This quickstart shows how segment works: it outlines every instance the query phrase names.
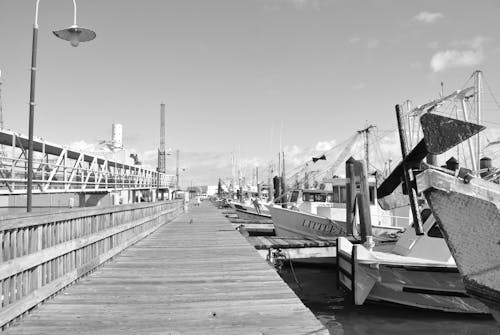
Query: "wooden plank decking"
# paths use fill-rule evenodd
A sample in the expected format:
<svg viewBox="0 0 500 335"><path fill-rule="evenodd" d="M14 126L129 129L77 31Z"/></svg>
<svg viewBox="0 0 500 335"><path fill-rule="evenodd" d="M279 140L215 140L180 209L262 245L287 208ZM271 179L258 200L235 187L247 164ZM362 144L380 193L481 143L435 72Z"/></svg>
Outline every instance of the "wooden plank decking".
<svg viewBox="0 0 500 335"><path fill-rule="evenodd" d="M191 208L189 212L162 227L152 235L126 250L115 259L67 289L7 330L7 334L208 334L328 334L328 332L257 252L231 225L216 208L206 202L199 207Z"/></svg>

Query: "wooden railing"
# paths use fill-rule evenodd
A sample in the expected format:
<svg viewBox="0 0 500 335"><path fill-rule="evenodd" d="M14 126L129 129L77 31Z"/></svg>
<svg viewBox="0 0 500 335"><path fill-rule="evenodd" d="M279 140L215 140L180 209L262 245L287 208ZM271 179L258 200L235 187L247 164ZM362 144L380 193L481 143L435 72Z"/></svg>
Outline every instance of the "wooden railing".
<svg viewBox="0 0 500 335"><path fill-rule="evenodd" d="M0 326L4 328L36 306L104 262L151 233L165 223L171 220L183 211L183 202L179 200L150 203L134 204L109 207L77 209L62 212L26 214L22 216L0 218L0 238L1 244L0 261L0 279L1 291Z"/></svg>

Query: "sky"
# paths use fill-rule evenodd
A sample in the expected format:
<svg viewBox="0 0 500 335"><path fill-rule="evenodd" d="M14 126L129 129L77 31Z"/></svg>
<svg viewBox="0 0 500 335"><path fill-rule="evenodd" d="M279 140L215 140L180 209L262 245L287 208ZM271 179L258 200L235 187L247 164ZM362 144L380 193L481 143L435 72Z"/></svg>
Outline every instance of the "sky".
<svg viewBox="0 0 500 335"><path fill-rule="evenodd" d="M417 106L438 97L443 82L445 94L461 88L475 69L482 70L491 90L500 97L500 2L496 0L467 1L457 0L426 1L376 0L142 0L79 0L77 24L96 31L97 38L76 48L56 38L51 32L72 25L72 0L42 0L40 4L37 87L36 96L35 135L57 143L91 149L99 140L111 139L111 123L122 123L125 147L136 152L144 163L155 167L159 136L159 104L165 101L167 113L167 147L180 151L183 184L217 184L217 178L231 176L231 152L235 153L245 174L257 166L262 170L276 157L281 143L292 165L344 141L369 124L376 125L381 135L396 128L394 105L410 99ZM0 63L5 128L27 134L32 30L35 0L0 0ZM498 109L483 117L485 122L500 123ZM169 172L175 167L174 156L168 156L167 165ZM386 144L398 149L390 139Z"/></svg>

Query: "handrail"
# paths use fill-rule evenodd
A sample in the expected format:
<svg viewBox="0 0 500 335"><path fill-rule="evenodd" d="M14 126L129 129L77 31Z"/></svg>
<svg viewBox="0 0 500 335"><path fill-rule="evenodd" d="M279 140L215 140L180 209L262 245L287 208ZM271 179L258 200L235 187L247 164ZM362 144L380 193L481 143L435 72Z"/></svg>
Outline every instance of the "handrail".
<svg viewBox="0 0 500 335"><path fill-rule="evenodd" d="M155 202L149 202L128 204L97 207L73 208L68 208L57 211L33 213L27 213L12 214L4 216L0 216L0 232L9 229L32 227L39 225L73 219L128 211L135 209L139 209L155 207L162 203L170 203L172 201ZM182 200L172 200L178 202Z"/></svg>
<svg viewBox="0 0 500 335"><path fill-rule="evenodd" d="M106 207L68 209L58 212L25 214L5 216L0 219L0 326L5 328L14 320L123 250L151 233L181 213L184 208L182 199L149 203L140 203Z"/></svg>

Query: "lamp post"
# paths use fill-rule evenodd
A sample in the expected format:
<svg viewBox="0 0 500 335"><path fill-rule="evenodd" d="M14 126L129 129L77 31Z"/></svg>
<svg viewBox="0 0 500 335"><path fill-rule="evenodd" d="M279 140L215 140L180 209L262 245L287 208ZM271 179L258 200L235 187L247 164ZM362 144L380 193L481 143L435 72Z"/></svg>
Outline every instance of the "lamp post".
<svg viewBox="0 0 500 335"><path fill-rule="evenodd" d="M35 98L36 63L37 53L38 32L39 28L38 23L38 10L40 0L36 0L35 11L35 19L33 29L32 52L31 73L30 92L29 115L29 128L28 151L28 170L27 193L27 212L31 212L32 210L33 163L33 126L34 120ZM91 30L83 28L77 26L76 21L77 8L76 5L76 0L73 0L74 12L74 16L73 25L65 29L52 32L59 38L70 42L73 47L77 47L79 43L93 40L97 35Z"/></svg>

